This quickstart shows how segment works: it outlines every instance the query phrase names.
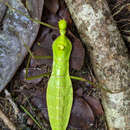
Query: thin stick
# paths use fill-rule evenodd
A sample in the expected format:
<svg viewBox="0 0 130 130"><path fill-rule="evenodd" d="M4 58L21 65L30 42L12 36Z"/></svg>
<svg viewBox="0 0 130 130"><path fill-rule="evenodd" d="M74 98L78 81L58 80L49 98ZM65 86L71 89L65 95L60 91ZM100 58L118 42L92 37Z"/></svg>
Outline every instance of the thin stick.
<svg viewBox="0 0 130 130"><path fill-rule="evenodd" d="M121 8L112 15L113 17L121 12L125 7L130 6L130 3L128 3L122 6L121 7Z"/></svg>
<svg viewBox="0 0 130 130"><path fill-rule="evenodd" d="M8 91L7 89L4 90L6 98L8 99L14 110L15 116L16 118L19 113L19 110L17 106L12 99L11 95Z"/></svg>
<svg viewBox="0 0 130 130"><path fill-rule="evenodd" d="M42 129L42 127L39 123L31 114L32 113L30 113L26 110L27 109L23 107L25 106L20 105L20 106L25 113L38 125L38 127Z"/></svg>
<svg viewBox="0 0 130 130"><path fill-rule="evenodd" d="M7 125L10 130L16 130L16 129L15 125L11 122L5 114L0 110L0 117L3 121L5 124L6 125Z"/></svg>

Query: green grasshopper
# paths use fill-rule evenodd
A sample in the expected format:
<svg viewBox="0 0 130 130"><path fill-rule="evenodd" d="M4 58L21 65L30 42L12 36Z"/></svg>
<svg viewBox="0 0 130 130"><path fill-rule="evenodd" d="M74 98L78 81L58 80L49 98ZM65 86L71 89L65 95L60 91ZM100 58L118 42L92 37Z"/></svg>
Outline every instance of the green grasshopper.
<svg viewBox="0 0 130 130"><path fill-rule="evenodd" d="M47 101L47 105L50 123L52 128L52 130L66 130L68 124L71 111L72 104L73 100L73 93L72 84L70 79L69 70L69 60L72 48L71 42L69 40L65 35L67 25L65 20L60 20L59 23L60 36L54 41L52 46L53 50L53 66L51 76L48 82L47 93L47 98L46 96Z"/></svg>
<svg viewBox="0 0 130 130"><path fill-rule="evenodd" d="M69 75L69 61L72 48L72 45L70 41L66 36L65 34L66 32L67 24L65 20L61 20L59 21L59 25L60 37L59 35L55 41L54 41L52 45L53 51L53 64L51 76L48 82L47 92L46 96L49 119L52 130L66 130L69 120L70 117L73 100L73 91L72 86L71 79L74 79L82 81L89 82L90 84L95 86L93 83L83 78L78 77ZM32 57L30 57L27 64L26 71L26 79L29 80L35 79L41 77L47 76L50 74L48 73L42 74L38 76L34 76L29 78L27 75L28 75L28 70L30 59ZM34 56L26 44L24 44L26 49L27 49L31 56L35 59L51 58L50 56L44 57L38 56ZM102 88L105 91L112 93L110 90L105 89L100 86L96 86Z"/></svg>
<svg viewBox="0 0 130 130"><path fill-rule="evenodd" d="M48 83L47 92L47 98L46 96L47 102L48 111L50 123L52 130L66 130L69 120L72 106L73 100L73 93L72 84L70 78L82 81L88 82L93 85L95 85L93 83L83 78L78 77L69 75L69 60L72 48L71 42L69 40L66 36L65 34L66 32L67 24L65 20L60 20L59 23L59 27L60 35L53 43L53 66L51 76ZM53 29L57 29L58 28L54 27L53 26L43 22L39 21L28 16L27 16L20 11L12 7L7 3L5 3L6 6L14 10L20 14L27 17L28 18L34 22L38 23L45 26L49 27ZM37 78L47 76L49 75L49 73L38 75L40 76L34 76L30 78L28 78L28 70L30 59L32 57L30 57L27 64L26 71L26 78L27 80L31 80ZM36 59L52 58L49 56L34 56L31 52L29 48L25 43L24 45L25 47L33 58ZM101 88L105 91L112 93L110 90L107 90L99 86Z"/></svg>
<svg viewBox="0 0 130 130"><path fill-rule="evenodd" d="M70 78L77 79L75 76L70 76L69 73L69 61L72 48L72 45L70 41L66 36L65 34L66 32L67 24L65 20L61 20L59 21L59 25L60 37L59 35L55 41L54 41L52 45L53 51L53 64L51 76L48 82L47 92L46 96L49 119L52 130L66 130L69 120L72 106L73 98L73 92L71 80ZM27 64L26 69L26 79L29 80L30 80L44 76L43 77L48 75L48 73L39 75L39 76L28 77L28 69L30 61L30 57ZM33 58L35 59L48 58L52 58L50 57L44 57L34 56L31 52L29 48L25 43L24 45L25 47ZM82 80L82 77L81 79L79 78L78 80Z"/></svg>

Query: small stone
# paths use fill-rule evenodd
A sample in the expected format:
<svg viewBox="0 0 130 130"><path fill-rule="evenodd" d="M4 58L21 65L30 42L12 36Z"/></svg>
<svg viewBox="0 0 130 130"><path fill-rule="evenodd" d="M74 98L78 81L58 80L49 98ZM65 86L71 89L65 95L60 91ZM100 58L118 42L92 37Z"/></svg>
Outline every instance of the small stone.
<svg viewBox="0 0 130 130"><path fill-rule="evenodd" d="M27 125L28 125L32 126L34 122L33 121L31 118L28 118L27 121Z"/></svg>

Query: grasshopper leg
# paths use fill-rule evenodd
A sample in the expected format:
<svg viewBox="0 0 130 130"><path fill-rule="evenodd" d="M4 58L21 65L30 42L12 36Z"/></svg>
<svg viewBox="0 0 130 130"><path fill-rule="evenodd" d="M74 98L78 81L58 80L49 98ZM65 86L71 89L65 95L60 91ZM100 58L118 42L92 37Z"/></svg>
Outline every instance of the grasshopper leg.
<svg viewBox="0 0 130 130"><path fill-rule="evenodd" d="M26 68L25 79L28 80L32 80L37 78L46 77L50 75L50 71L49 73L45 73L38 75L29 77L28 75L28 71L31 59L31 58L38 59L50 59L53 57L51 56L36 56L32 53L30 49L27 45L27 44L24 43L24 45L27 50L29 54L29 59L28 57Z"/></svg>

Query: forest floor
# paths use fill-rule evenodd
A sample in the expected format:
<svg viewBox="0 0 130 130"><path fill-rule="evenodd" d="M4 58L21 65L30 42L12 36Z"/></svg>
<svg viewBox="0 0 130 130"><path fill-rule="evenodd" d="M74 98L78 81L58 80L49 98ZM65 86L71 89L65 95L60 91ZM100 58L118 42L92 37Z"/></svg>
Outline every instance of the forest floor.
<svg viewBox="0 0 130 130"><path fill-rule="evenodd" d="M70 61L70 75L81 77L86 79L86 81L81 81L72 79L73 88L74 94L74 98L72 110L70 119L68 127L69 130L107 130L107 126L104 113L101 102L100 88L98 87L98 83L93 72L91 63L87 49L82 42L79 36L75 26L68 10L63 1L57 1L46 0L44 4L43 15L41 20L54 26L57 26L58 21L61 19L66 19L68 26L67 36L72 43L73 47L72 53ZM46 130L50 129L49 121L46 104L46 93L47 83L49 79L49 75L44 77L40 77L36 79L30 80L26 80L24 77L29 55L28 55L13 78L7 86L5 90L0 93L0 108L2 111L15 126L18 130L22 129L23 130L39 130L41 129ZM54 40L60 33L56 30L41 26L38 34L34 44L32 48L33 55L48 56L52 56L52 51L51 47ZM32 58L30 64L28 71L29 71L29 77L38 75L44 73L51 73L52 59L36 60ZM8 126L4 123L2 119L0 119L0 130L9 130Z"/></svg>

